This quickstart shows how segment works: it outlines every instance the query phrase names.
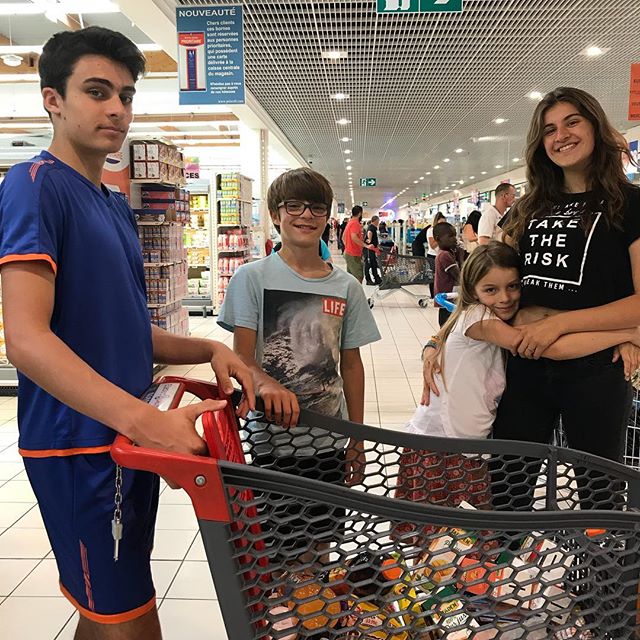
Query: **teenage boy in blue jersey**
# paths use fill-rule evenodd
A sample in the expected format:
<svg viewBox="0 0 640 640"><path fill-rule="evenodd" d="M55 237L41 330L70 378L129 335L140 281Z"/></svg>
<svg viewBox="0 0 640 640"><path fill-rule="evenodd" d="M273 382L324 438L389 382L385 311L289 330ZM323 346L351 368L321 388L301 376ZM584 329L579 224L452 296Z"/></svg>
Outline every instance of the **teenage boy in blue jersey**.
<svg viewBox="0 0 640 640"><path fill-rule="evenodd" d="M121 196L110 192L100 183L105 156L122 148L131 120L135 81L144 73L144 57L132 42L120 34L94 26L83 30L56 34L45 44L39 66L44 107L52 119L54 134L49 150L12 168L0 188L0 259L5 332L8 355L19 371L19 445L30 481L35 491L59 569L61 590L81 613L75 640L132 639L158 640L161 636L150 569L150 557L158 498L158 476L124 470L122 516L124 527L117 563L113 560L114 546L111 530L115 491L115 469L108 452L117 431L141 445L192 454L203 454L206 449L193 424L204 411L219 409L225 403L208 401L163 413L137 399L152 381L152 362L171 364L210 362L223 389L230 392L232 376L242 384L253 406L252 375L236 355L220 343L172 335L150 324L146 303L143 264L133 213Z"/></svg>

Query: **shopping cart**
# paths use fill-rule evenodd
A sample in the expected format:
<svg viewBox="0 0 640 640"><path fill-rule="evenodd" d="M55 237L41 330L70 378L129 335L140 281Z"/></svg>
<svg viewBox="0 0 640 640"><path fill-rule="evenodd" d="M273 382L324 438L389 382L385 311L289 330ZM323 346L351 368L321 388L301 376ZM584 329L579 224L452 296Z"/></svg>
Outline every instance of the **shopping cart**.
<svg viewBox="0 0 640 640"><path fill-rule="evenodd" d="M505 441L431 438L365 426L302 411L298 427L285 431L260 416L237 422L231 406L221 412L204 414L203 425L211 456L196 457L140 448L118 435L111 454L123 466L155 472L185 488L193 501L229 640L359 639L414 640L498 639L633 638L638 630L638 580L640 573L640 474L622 465L576 451L544 445ZM166 377L151 395L172 399L164 405L176 407L185 391L205 399L219 397L215 385ZM316 473L330 460L348 481L326 482L308 477L309 469L295 468L296 455L317 461ZM364 467L347 465L344 448L352 440L360 441ZM420 504L419 496L439 482L445 490L436 504ZM270 468L256 467L254 462L271 458ZM287 474L274 468L287 468L281 457L293 465Z"/></svg>
<svg viewBox="0 0 640 640"><path fill-rule="evenodd" d="M380 258L381 276L381 284L376 287L368 299L370 308L374 307L376 299L382 299L395 290L401 289L406 293L417 299L420 307L428 306L428 300L423 291L416 293L407 287L419 285L428 285L433 283L433 273L425 257L398 254L394 246L389 250L381 248Z"/></svg>

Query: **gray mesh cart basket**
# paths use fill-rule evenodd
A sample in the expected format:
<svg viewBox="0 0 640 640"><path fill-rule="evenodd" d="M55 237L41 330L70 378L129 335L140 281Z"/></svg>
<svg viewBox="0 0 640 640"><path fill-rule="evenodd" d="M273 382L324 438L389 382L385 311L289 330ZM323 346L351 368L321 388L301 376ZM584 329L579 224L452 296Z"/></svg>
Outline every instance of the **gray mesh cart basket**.
<svg viewBox="0 0 640 640"><path fill-rule="evenodd" d="M369 305L372 309L376 299L382 299L392 291L400 289L417 300L420 307L426 307L428 303L428 295L423 290L424 286L433 283L434 275L425 257L398 254L394 247L389 250L381 247L380 261L381 271L381 284L376 287L368 299ZM420 290L407 288L420 285Z"/></svg>
<svg viewBox="0 0 640 640"><path fill-rule="evenodd" d="M638 637L638 588L640 572L640 473L625 466L569 449L510 441L439 439L368 427L303 411L298 426L285 431L258 415L253 420L237 421L232 408L202 417L210 457L178 455L139 448L119 435L111 450L115 460L124 466L156 472L186 489L193 502L230 640L357 640L514 639L617 639ZM149 395L165 399L164 406L176 406L184 391L202 398L218 397L218 390L210 384L166 377Z"/></svg>

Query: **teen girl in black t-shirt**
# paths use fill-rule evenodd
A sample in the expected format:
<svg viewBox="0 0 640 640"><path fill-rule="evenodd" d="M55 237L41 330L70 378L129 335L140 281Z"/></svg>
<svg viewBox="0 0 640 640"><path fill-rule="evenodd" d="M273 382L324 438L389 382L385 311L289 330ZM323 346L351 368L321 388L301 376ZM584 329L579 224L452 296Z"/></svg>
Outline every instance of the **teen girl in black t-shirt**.
<svg viewBox="0 0 640 640"><path fill-rule="evenodd" d="M611 126L600 104L586 92L571 88L559 88L546 95L536 108L528 135L526 149L528 190L508 215L503 227L505 239L517 248L521 256L522 306L549 308L550 316L524 327L518 357L509 357L506 388L494 426L494 437L549 443L559 416L571 447L620 461L631 404L630 372L637 366L638 348L628 344L587 357L563 362L540 358L540 354L562 335L576 332L621 329L640 325L640 190L628 183L623 169L622 154L627 152L623 137Z"/></svg>

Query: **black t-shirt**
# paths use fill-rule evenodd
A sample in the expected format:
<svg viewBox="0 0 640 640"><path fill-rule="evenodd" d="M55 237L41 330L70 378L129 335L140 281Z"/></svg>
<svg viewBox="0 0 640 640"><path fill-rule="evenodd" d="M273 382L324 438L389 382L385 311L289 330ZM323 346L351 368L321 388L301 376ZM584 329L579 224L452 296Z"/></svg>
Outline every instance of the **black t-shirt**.
<svg viewBox="0 0 640 640"><path fill-rule="evenodd" d="M478 229L479 223L481 216L481 212L477 211L472 211L467 218L466 224L471 224L474 233L478 234Z"/></svg>
<svg viewBox="0 0 640 640"><path fill-rule="evenodd" d="M531 220L519 244L522 280L522 306L538 305L561 310L574 310L600 306L634 294L629 247L640 235L640 189L628 186L621 231L608 225L605 216L605 202L592 193L576 194L565 194L549 215ZM585 211L591 217L592 223L586 234L580 218Z"/></svg>
<svg viewBox="0 0 640 640"><path fill-rule="evenodd" d="M367 228L367 236L365 237L368 237L368 233L371 232L371 241L367 243L371 245L371 246L378 247L379 243L378 236L378 231L376 226L372 224L369 224Z"/></svg>

